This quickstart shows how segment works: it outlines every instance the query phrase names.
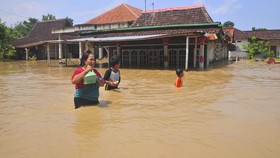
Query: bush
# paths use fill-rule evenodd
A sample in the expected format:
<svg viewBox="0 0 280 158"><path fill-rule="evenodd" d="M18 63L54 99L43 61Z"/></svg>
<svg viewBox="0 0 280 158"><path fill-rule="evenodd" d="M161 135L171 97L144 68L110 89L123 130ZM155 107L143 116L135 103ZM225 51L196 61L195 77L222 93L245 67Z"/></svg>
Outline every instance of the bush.
<svg viewBox="0 0 280 158"><path fill-rule="evenodd" d="M243 45L243 48L246 49L246 52L251 59L255 57L256 56L260 56L265 57L263 58L269 57L274 53L270 51L269 52L268 45L269 47L269 42L258 40L257 39L255 36L252 36L250 41L247 46L245 45Z"/></svg>

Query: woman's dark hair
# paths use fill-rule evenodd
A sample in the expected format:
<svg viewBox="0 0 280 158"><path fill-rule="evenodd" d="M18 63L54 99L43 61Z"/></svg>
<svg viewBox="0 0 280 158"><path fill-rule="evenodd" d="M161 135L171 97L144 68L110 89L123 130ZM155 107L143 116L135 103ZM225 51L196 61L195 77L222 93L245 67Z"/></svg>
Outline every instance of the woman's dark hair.
<svg viewBox="0 0 280 158"><path fill-rule="evenodd" d="M83 54L80 60L80 66L84 66L86 64L84 62L87 60L90 54L95 55L91 53L89 54Z"/></svg>
<svg viewBox="0 0 280 158"><path fill-rule="evenodd" d="M179 78L179 75L184 71L181 69L176 69L176 73Z"/></svg>
<svg viewBox="0 0 280 158"><path fill-rule="evenodd" d="M118 55L115 55L110 58L109 66L112 67L113 67L120 62L120 59Z"/></svg>

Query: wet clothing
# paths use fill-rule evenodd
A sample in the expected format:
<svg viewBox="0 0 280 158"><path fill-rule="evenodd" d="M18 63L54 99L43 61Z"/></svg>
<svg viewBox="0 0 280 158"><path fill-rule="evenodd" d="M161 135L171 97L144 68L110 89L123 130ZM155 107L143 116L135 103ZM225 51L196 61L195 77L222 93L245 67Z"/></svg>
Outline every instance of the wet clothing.
<svg viewBox="0 0 280 158"><path fill-rule="evenodd" d="M99 103L98 97L99 99L99 86L98 82L97 82L93 84L89 84L85 85L82 80L81 82L80 82L76 84L75 85L76 90L74 96L74 100L75 108L78 108L84 105L88 105L97 104ZM77 75L84 71L85 71L82 67L78 67L74 72L72 76L72 79ZM93 70L98 77L101 78L102 78L101 74L95 69L93 69Z"/></svg>
<svg viewBox="0 0 280 158"><path fill-rule="evenodd" d="M105 81L109 81L113 82L118 81L120 84L121 79L120 75L120 71L118 70L114 71L110 68L107 70L106 71L104 75L104 79ZM109 90L118 88L118 86L111 86L107 84L105 86L105 90Z"/></svg>
<svg viewBox="0 0 280 158"><path fill-rule="evenodd" d="M183 86L183 82L182 77L178 77L175 82L175 87L182 87Z"/></svg>

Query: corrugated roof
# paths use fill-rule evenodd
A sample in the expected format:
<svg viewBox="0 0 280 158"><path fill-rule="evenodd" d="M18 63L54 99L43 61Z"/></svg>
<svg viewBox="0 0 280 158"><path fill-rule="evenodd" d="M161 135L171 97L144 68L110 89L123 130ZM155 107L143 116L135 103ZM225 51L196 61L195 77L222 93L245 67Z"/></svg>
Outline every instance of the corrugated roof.
<svg viewBox="0 0 280 158"><path fill-rule="evenodd" d="M133 22L138 19L142 12L143 11L139 9L128 5L126 4L122 4L106 12L101 15L94 18L90 20L83 24L106 24L111 23L128 22Z"/></svg>

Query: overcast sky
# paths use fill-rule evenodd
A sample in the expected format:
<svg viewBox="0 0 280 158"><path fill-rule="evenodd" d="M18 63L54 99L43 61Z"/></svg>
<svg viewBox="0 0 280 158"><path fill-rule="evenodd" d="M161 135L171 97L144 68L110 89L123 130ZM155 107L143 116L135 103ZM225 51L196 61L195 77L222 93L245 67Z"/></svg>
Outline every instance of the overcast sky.
<svg viewBox="0 0 280 158"><path fill-rule="evenodd" d="M57 19L68 17L73 19L75 24L81 24L113 8L123 3L124 3L143 10L145 9L145 0L68 0L1 0L0 5L0 15L1 21L6 23L7 26L13 26L18 22L26 20L30 17L41 20L43 15L51 14L55 15ZM214 21L223 23L227 21L231 21L234 22L236 28L243 30L250 30L254 27L259 28L276 29L280 29L280 15L279 11L280 4L280 0L146 0L146 6L147 10L153 9L153 2L155 9L198 4L204 4L208 12Z"/></svg>

